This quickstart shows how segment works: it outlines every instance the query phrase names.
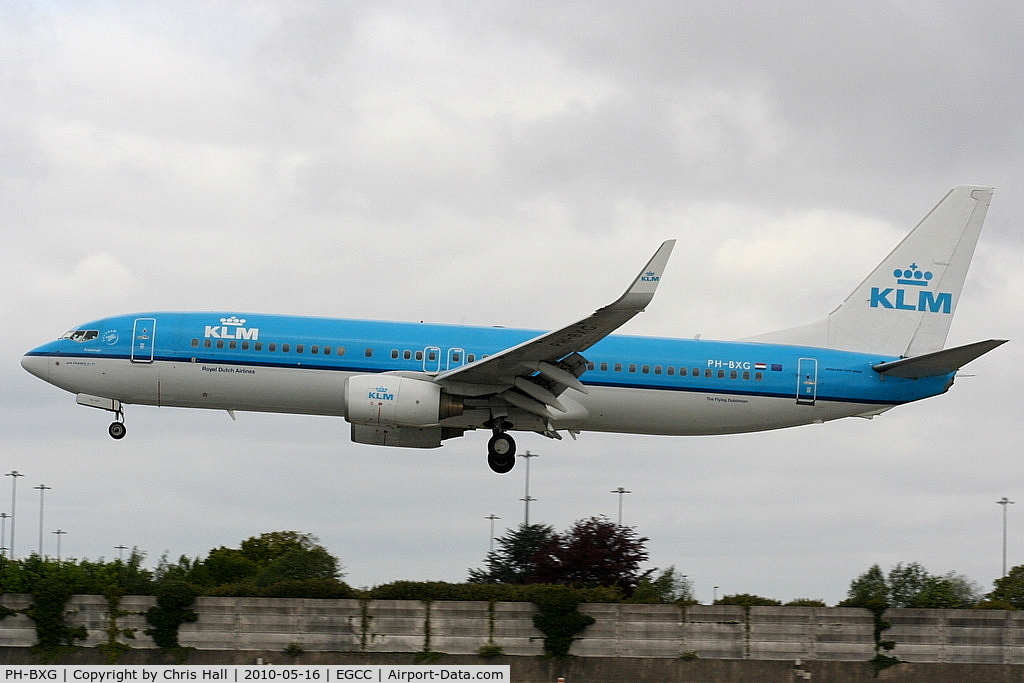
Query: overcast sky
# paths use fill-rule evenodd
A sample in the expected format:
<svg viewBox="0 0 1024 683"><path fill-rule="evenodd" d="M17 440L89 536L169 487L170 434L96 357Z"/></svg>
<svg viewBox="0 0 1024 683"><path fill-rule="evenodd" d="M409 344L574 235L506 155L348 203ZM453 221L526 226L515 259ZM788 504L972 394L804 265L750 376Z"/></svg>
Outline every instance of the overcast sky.
<svg viewBox="0 0 1024 683"><path fill-rule="evenodd" d="M949 394L897 409L871 421L856 419L755 435L687 438L592 434L558 443L530 433L518 437L520 452L531 450L531 520L564 529L580 518L616 514L615 487L626 486L623 521L650 539L651 567L674 566L693 580L699 600L745 591L779 599L820 598L833 605L868 566L920 561L931 573L960 572L988 591L1001 569L1001 497L1009 495L1009 564L1024 563L1021 391L1024 380L1024 241L1019 220L1024 211L1024 7L1017 1L960 3L414 2L4 2L0 6L0 203L3 335L0 339L0 470L18 469L16 551L20 557L38 548L39 483L46 483L44 551L55 555L58 527L64 556L113 559L118 545L138 546L154 565L162 554L198 556L266 531L291 529L314 534L340 559L355 587L401 579L462 581L488 552L489 514L499 515L498 535L523 520L524 467L499 477L485 463L486 432L471 433L436 450L385 449L349 443L349 426L340 418L245 414L128 406L128 438L116 443L105 434L109 416L32 377L18 366L22 353L83 322L113 314L161 309L260 312L551 328L573 321L616 298L663 239L679 239L656 299L623 333L732 339L809 322L829 312L953 185L990 184L997 190L949 340L950 346L994 337L1015 340L971 364ZM10 477L0 481L0 510L9 509Z"/></svg>

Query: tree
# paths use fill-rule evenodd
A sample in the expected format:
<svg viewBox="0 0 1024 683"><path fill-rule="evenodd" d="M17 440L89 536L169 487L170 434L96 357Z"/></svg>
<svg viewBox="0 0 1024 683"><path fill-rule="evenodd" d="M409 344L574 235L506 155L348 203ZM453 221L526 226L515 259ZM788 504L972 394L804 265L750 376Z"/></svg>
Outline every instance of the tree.
<svg viewBox="0 0 1024 683"><path fill-rule="evenodd" d="M942 576L929 576L921 590L913 597L908 606L920 608L951 609L961 609L973 607L978 601L978 587L966 578L952 571Z"/></svg>
<svg viewBox="0 0 1024 683"><path fill-rule="evenodd" d="M487 555L485 561L486 569L473 569L469 571L468 581L472 583L526 584L534 573L536 565L535 558L537 554L554 536L553 527L541 524L521 524L514 530L509 530L503 537L495 539L498 547Z"/></svg>
<svg viewBox="0 0 1024 683"><path fill-rule="evenodd" d="M936 608L966 608L974 606L978 600L979 591L976 585L965 577L952 571L944 575L930 575L920 563L914 562L906 564L897 563L890 571L887 579L877 564L852 582L847 598L838 606L865 607L880 613L889 607Z"/></svg>
<svg viewBox="0 0 1024 683"><path fill-rule="evenodd" d="M536 583L546 583L570 585L584 587L617 587L627 595L631 595L645 575L640 572L640 564L649 558L644 544L650 539L637 536L635 530L614 523L602 516L577 521L565 534L555 534L540 550L535 557L535 570L529 581Z"/></svg>
<svg viewBox="0 0 1024 683"><path fill-rule="evenodd" d="M339 561L325 549L314 535L292 531L278 531L265 533L242 541L239 549L218 548L211 552L204 564L213 582L217 585L250 581L263 586L287 580L338 580L342 575Z"/></svg>
<svg viewBox="0 0 1024 683"><path fill-rule="evenodd" d="M228 548L222 546L211 550L203 564L206 576L212 585L221 585L239 583L249 580L256 576L260 570L259 564L245 555L241 550Z"/></svg>
<svg viewBox="0 0 1024 683"><path fill-rule="evenodd" d="M890 571L888 577L889 605L893 607L910 607L914 602L916 596L926 589L931 578L923 566L915 561L906 565L898 562Z"/></svg>
<svg viewBox="0 0 1024 683"><path fill-rule="evenodd" d="M849 607L865 607L879 612L889 606L889 588L884 574L879 566L875 563L867 571L852 582L848 591L847 599L841 602L838 606Z"/></svg>
<svg viewBox="0 0 1024 683"><path fill-rule="evenodd" d="M782 606L781 601L752 594L736 594L723 596L714 602L715 605L737 605L746 607L757 606Z"/></svg>
<svg viewBox="0 0 1024 683"><path fill-rule="evenodd" d="M992 603L1002 603L1007 604L1017 609L1024 609L1024 565L1018 565L1010 569L1007 575L994 581L994 589L986 596L986 600Z"/></svg>
<svg viewBox="0 0 1024 683"><path fill-rule="evenodd" d="M694 594L692 581L685 575L678 574L674 566L670 566L655 577L643 576L631 598L631 602L644 603L664 603L697 604Z"/></svg>

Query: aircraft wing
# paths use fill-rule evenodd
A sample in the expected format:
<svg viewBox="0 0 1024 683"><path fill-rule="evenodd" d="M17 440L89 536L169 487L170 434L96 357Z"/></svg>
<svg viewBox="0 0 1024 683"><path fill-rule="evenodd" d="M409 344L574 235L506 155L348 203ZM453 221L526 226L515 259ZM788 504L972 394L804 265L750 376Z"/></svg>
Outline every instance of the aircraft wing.
<svg viewBox="0 0 1024 683"><path fill-rule="evenodd" d="M676 240L666 240L659 248L622 295L614 302L599 309L586 318L469 364L439 374L433 379L451 393L478 396L496 394L511 404L546 417L545 405L564 411L557 397L567 386L587 393L578 378L586 368L586 362L580 354L617 329L645 308L652 300Z"/></svg>

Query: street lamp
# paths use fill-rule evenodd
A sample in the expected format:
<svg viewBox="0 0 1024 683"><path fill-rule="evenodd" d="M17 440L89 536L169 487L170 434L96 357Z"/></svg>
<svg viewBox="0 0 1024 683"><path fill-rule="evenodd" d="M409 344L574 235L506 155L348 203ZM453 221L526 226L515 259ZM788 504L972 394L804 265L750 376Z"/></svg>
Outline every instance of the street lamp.
<svg viewBox="0 0 1024 683"><path fill-rule="evenodd" d="M619 498L618 503L618 525L622 527L622 515L623 495L633 493L630 491L625 489L621 486L616 489L609 492L614 494L618 494Z"/></svg>
<svg viewBox="0 0 1024 683"><path fill-rule="evenodd" d="M3 475L12 477L12 498L10 518L11 518L11 529L9 553L10 559L14 559L15 522L16 496L16 486L17 478L25 476L14 469L12 471Z"/></svg>
<svg viewBox="0 0 1024 683"><path fill-rule="evenodd" d="M44 491L53 488L44 484L40 484L32 488L40 490L40 504L38 553L41 560L44 556L43 551L43 531L44 509Z"/></svg>
<svg viewBox="0 0 1024 683"><path fill-rule="evenodd" d="M5 542L6 521L9 516L7 512L0 512L0 557L2 557L7 549Z"/></svg>
<svg viewBox="0 0 1024 683"><path fill-rule="evenodd" d="M119 561L121 561L123 557L123 550L127 549L129 547L122 544L119 545L114 548L119 550Z"/></svg>
<svg viewBox="0 0 1024 683"><path fill-rule="evenodd" d="M1006 576L1007 535L1007 505L1016 503L1004 496L1001 500L995 501L1003 507L1003 524L1002 547L1002 577Z"/></svg>
<svg viewBox="0 0 1024 683"><path fill-rule="evenodd" d="M490 520L490 552L493 552L494 534L494 521L502 518L498 516L492 513L492 514L484 518Z"/></svg>
<svg viewBox="0 0 1024 683"><path fill-rule="evenodd" d="M526 460L525 481L525 497L519 500L525 501L525 510L524 525L529 526L529 505L531 501L536 501L537 499L531 497L529 491L529 467L530 459L538 456L540 454L534 454L529 451L527 451L523 454L518 455Z"/></svg>
<svg viewBox="0 0 1024 683"><path fill-rule="evenodd" d="M69 533L58 528L58 530L51 532L57 536L57 558L58 564L61 560L61 539L62 535Z"/></svg>

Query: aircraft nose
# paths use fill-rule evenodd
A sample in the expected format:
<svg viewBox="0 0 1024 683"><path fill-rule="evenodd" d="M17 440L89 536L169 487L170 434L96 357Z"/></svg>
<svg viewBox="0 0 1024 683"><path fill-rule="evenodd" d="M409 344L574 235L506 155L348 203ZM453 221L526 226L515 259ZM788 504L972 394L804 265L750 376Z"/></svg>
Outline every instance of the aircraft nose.
<svg viewBox="0 0 1024 683"><path fill-rule="evenodd" d="M43 356L39 356L27 354L21 358L21 364L24 369L37 377L44 380L48 380L49 372L49 359Z"/></svg>

